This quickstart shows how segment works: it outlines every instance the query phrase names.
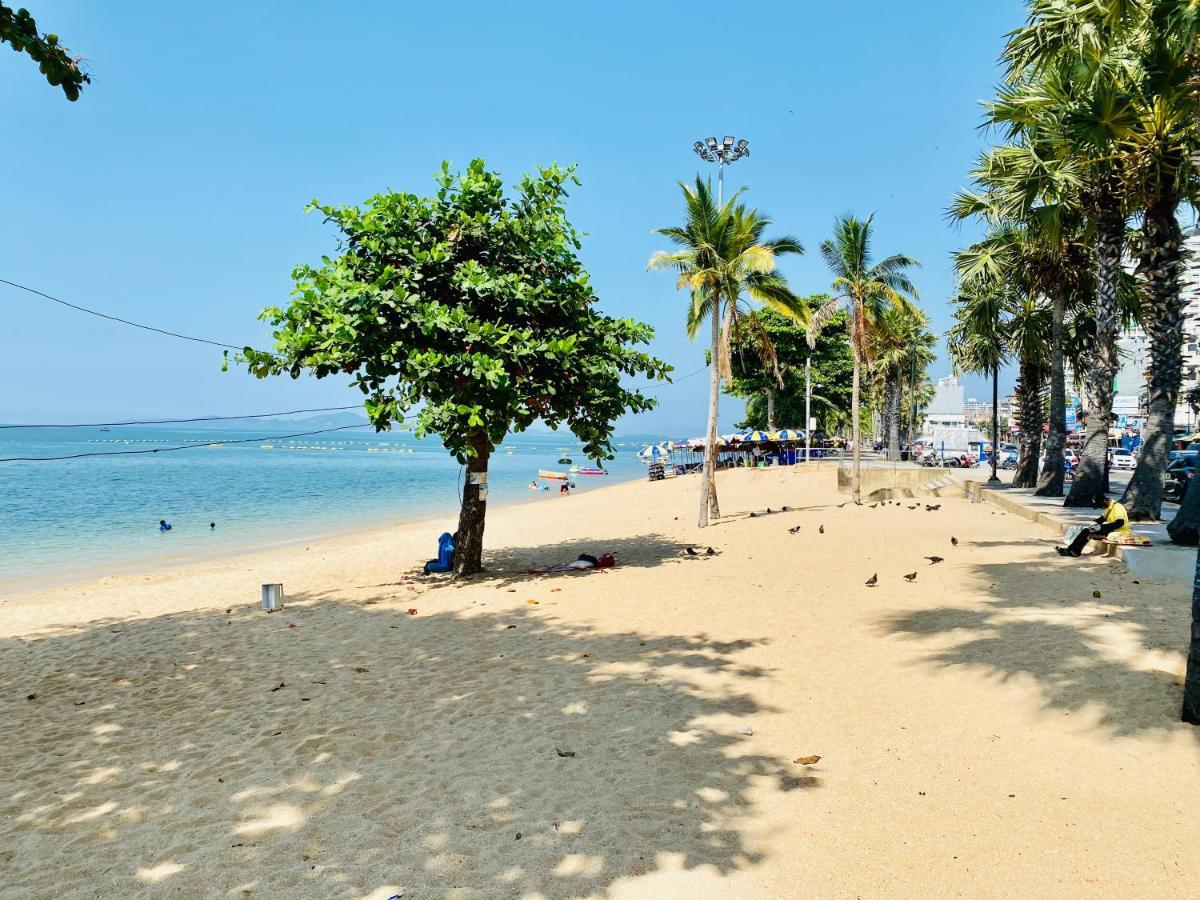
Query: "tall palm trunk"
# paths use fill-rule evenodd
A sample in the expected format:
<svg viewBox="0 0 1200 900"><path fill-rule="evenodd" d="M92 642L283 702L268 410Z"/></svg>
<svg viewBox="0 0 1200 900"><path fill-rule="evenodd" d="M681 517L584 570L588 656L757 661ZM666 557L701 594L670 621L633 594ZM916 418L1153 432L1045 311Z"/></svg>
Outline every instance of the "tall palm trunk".
<svg viewBox="0 0 1200 900"><path fill-rule="evenodd" d="M1173 543L1185 546L1197 546L1200 542L1200 479L1192 478L1188 482L1185 494L1174 517L1167 527L1168 534Z"/></svg>
<svg viewBox="0 0 1200 900"><path fill-rule="evenodd" d="M1032 488L1038 484L1038 467L1044 418L1043 408L1044 392L1044 371L1038 361L1023 357L1020 362L1017 390L1020 412L1020 452L1012 485L1018 488Z"/></svg>
<svg viewBox="0 0 1200 900"><path fill-rule="evenodd" d="M775 410L775 388L769 387L764 389L766 403L767 425L767 430L772 432L776 430Z"/></svg>
<svg viewBox="0 0 1200 900"><path fill-rule="evenodd" d="M1150 341L1148 376L1148 415L1143 431L1143 443L1137 466L1122 499L1133 521L1157 520L1160 516L1163 494L1162 474L1167 464L1182 373L1183 304L1179 288L1179 275L1183 258L1182 234L1176 218L1173 203L1161 201L1147 208L1144 219L1145 240L1138 272L1144 277L1145 298L1148 310L1144 326Z"/></svg>
<svg viewBox="0 0 1200 900"><path fill-rule="evenodd" d="M1051 358L1049 428L1046 440L1046 459L1038 483L1036 495L1043 496L1062 497L1064 477L1065 417L1065 386L1063 340L1065 312L1065 297L1061 291L1056 291L1051 299Z"/></svg>
<svg viewBox="0 0 1200 900"><path fill-rule="evenodd" d="M856 297L854 303L854 314L852 347L853 355L852 402L852 464L851 489L853 501L857 504L861 504L860 489L861 442L860 409L860 385L864 343L863 336L863 306L860 298Z"/></svg>
<svg viewBox="0 0 1200 900"><path fill-rule="evenodd" d="M1119 367L1117 352L1118 318L1118 290L1124 246L1125 226L1119 195L1107 189L1102 197L1097 221L1096 252L1095 343L1091 367L1087 374L1087 391L1089 398L1086 435L1081 461L1071 489L1063 505L1069 507L1101 507L1107 488L1107 456L1109 429L1112 421L1113 381Z"/></svg>
<svg viewBox="0 0 1200 900"><path fill-rule="evenodd" d="M721 374L720 370L721 326L720 304L715 297L713 303L711 327L711 369L708 426L706 435L698 526L702 528L709 524L710 515L715 518L720 516L716 490L716 461L720 384Z"/></svg>
<svg viewBox="0 0 1200 900"><path fill-rule="evenodd" d="M901 453L901 437L900 433L901 419L901 383L899 374L889 375L887 392L888 424L887 434L888 446L888 458L893 461L899 460Z"/></svg>
<svg viewBox="0 0 1200 900"><path fill-rule="evenodd" d="M1198 555L1195 571L1191 607L1191 635L1187 660L1183 697L1182 721L1194 725L1200 725L1200 555Z"/></svg>

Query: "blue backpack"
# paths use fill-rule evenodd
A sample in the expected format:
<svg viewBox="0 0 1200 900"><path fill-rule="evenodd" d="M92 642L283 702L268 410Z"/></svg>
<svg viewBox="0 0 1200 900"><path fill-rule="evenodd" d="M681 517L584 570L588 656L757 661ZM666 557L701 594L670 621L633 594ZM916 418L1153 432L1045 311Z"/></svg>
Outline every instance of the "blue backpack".
<svg viewBox="0 0 1200 900"><path fill-rule="evenodd" d="M455 547L454 537L449 533L443 533L438 540L438 555L436 559L430 560L424 565L424 573L428 574L436 572L450 572L453 566L453 558Z"/></svg>

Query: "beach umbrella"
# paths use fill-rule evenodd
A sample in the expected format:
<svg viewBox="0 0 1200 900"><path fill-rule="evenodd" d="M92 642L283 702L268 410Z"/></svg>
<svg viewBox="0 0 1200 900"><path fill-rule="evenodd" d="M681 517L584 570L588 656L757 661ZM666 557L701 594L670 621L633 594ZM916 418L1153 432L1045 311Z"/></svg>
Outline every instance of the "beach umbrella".
<svg viewBox="0 0 1200 900"><path fill-rule="evenodd" d="M638 452L638 458L644 460L659 460L669 457L670 452L664 445L648 445Z"/></svg>
<svg viewBox="0 0 1200 900"><path fill-rule="evenodd" d="M777 440L777 436L773 433L759 430L754 430L743 435L742 440L746 442L767 442Z"/></svg>
<svg viewBox="0 0 1200 900"><path fill-rule="evenodd" d="M777 439L781 441L796 441L803 440L804 437L802 433L795 430L785 428L780 430L777 434Z"/></svg>

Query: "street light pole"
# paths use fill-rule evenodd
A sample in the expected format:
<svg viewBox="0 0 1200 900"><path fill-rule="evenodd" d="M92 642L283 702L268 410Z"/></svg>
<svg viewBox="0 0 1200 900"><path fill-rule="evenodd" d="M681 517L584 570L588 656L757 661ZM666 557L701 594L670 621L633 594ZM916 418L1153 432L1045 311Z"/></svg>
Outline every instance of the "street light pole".
<svg viewBox="0 0 1200 900"><path fill-rule="evenodd" d="M997 471L999 426L998 405L998 364L994 364L993 369L992 402L992 441L991 466L991 475L988 483L999 483Z"/></svg>
<svg viewBox="0 0 1200 900"><path fill-rule="evenodd" d="M711 345L710 415L706 437L700 513L698 523L700 527L706 527L711 516L719 516L719 506L717 502L715 476L718 421L716 415L720 391L720 371L718 363L722 313L720 296L713 296L711 306ZM714 136L694 143L693 150L701 159L718 165L718 205L723 207L723 170L725 166L749 155L748 140L736 140L734 136L726 135L720 144ZM730 303L737 298L727 298Z"/></svg>

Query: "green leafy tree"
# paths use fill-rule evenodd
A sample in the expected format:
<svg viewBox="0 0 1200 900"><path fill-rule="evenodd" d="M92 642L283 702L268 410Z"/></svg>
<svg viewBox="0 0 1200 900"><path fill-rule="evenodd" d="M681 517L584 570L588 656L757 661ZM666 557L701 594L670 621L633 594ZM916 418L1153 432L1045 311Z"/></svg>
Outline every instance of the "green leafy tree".
<svg viewBox="0 0 1200 900"><path fill-rule="evenodd" d="M853 364L843 313L819 332L812 332L793 317L768 309L760 309L745 317L764 332L774 351L770 366L764 363L760 350L761 342L756 333L748 328L741 329L731 340L732 380L726 384L726 393L747 400L745 420L738 427L773 430L777 425L805 428L805 363L811 358L811 380L814 418L823 419L828 408L849 410ZM815 295L803 299L810 308L818 307L829 299L827 295Z"/></svg>
<svg viewBox="0 0 1200 900"><path fill-rule="evenodd" d="M7 42L14 52L23 52L40 65L39 69L50 85L61 87L68 100L75 101L79 97L83 84L90 83L90 77L81 70L78 59L71 56L67 48L60 44L56 34L40 34L34 19L26 9L20 8L14 11L8 4L0 3L0 43Z"/></svg>
<svg viewBox="0 0 1200 900"><path fill-rule="evenodd" d="M716 203L709 183L697 177L693 185L680 183L685 205L684 225L660 229L656 232L672 241L679 249L654 253L647 268L677 271L679 288L688 288L690 300L687 322L688 336L694 339L707 320L710 330L710 357L713 362L709 388L709 411L698 523L701 528L720 515L715 476L720 386L722 378L728 381L732 378L730 359L731 336L748 311L743 295L804 322L810 310L794 296L783 276L776 270L776 259L786 254L802 254L805 248L793 237L765 238L765 232L772 224L769 218L739 202L740 191L723 204ZM762 344L764 356L770 357L769 344Z"/></svg>
<svg viewBox="0 0 1200 900"><path fill-rule="evenodd" d="M564 204L569 184L578 184L573 168L547 167L523 178L514 197L505 198L501 177L477 159L461 174L443 164L434 197L392 192L374 195L363 208L312 203L341 232L341 253L316 265L301 265L293 272L296 287L289 307L265 309L263 317L275 327L275 352L243 351L251 372L261 377L276 374L348 375L365 397L366 414L378 430L385 430L415 409L416 434L436 434L466 470L454 561L455 576L475 574L481 567L489 457L509 432L522 432L537 421L571 430L591 459L612 458L612 426L619 415L652 409L654 400L621 384L625 375L664 379L670 367L635 347L652 339L650 326L600 314L590 280L578 257L580 238L567 219Z"/></svg>
<svg viewBox="0 0 1200 900"><path fill-rule="evenodd" d="M869 360L870 338L887 306L910 308L917 293L908 273L910 268L920 265L916 260L898 253L874 263L871 252L871 232L873 220L873 214L862 221L850 215L836 219L833 237L822 242L821 255L834 276L832 286L835 295L815 315L815 324L820 325L837 311L844 309L849 317L850 340L854 363L852 379L851 423L853 445L852 494L855 503L860 502L861 433L861 402L862 372Z"/></svg>

